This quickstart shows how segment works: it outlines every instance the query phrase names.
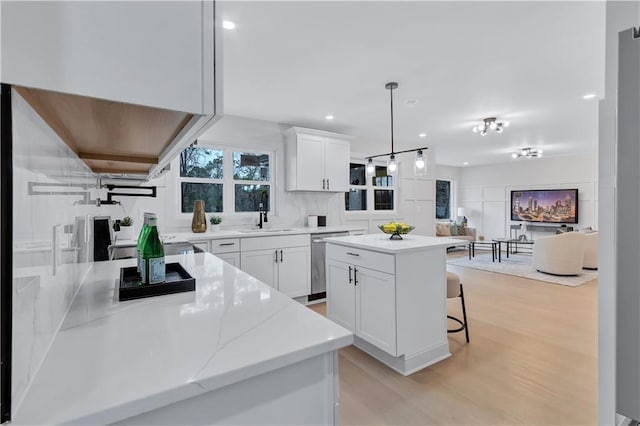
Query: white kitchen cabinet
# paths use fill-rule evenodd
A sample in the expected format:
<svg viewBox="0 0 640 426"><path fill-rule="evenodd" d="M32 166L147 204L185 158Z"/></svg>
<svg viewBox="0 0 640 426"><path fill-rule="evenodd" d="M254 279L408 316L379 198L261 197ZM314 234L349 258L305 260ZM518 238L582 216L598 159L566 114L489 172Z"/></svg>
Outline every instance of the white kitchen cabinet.
<svg viewBox="0 0 640 426"><path fill-rule="evenodd" d="M450 356L446 325L446 245L451 241L441 238L414 236L408 237L401 241L390 241L387 235L371 234L328 239L326 248L327 300L327 317L355 334L354 345L363 350L402 374L407 375Z"/></svg>
<svg viewBox="0 0 640 426"><path fill-rule="evenodd" d="M196 247L197 247L205 252L208 252L209 250L209 242L207 241L191 241L190 243Z"/></svg>
<svg viewBox="0 0 640 426"><path fill-rule="evenodd" d="M76 2L70 1L2 2L2 81L10 84L161 108L198 114L213 114L215 107L215 89L214 85L215 61L221 56L215 50L215 19L214 2L209 0L182 2Z"/></svg>
<svg viewBox="0 0 640 426"><path fill-rule="evenodd" d="M298 297L310 294L310 243L308 234L302 235L243 238L241 242L241 269L256 278L290 297Z"/></svg>
<svg viewBox="0 0 640 426"><path fill-rule="evenodd" d="M209 242L209 252L228 263L238 268L241 268L240 249L240 238L226 238L224 239L214 239Z"/></svg>
<svg viewBox="0 0 640 426"><path fill-rule="evenodd" d="M336 322L354 333L359 337L392 355L397 356L396 343L396 325L395 280L393 275L345 262L329 258L327 265L328 286L327 291L327 316Z"/></svg>
<svg viewBox="0 0 640 426"><path fill-rule="evenodd" d="M294 191L347 192L349 185L350 137L333 133L297 127L293 127L287 131L286 158L286 190Z"/></svg>
<svg viewBox="0 0 640 426"><path fill-rule="evenodd" d="M250 275L273 288L278 289L278 269L277 264L278 260L278 250L272 249L241 252L241 269Z"/></svg>
<svg viewBox="0 0 640 426"><path fill-rule="evenodd" d="M172 159L222 117L222 34L221 17L213 0L180 2L147 2L19 1L1 2L1 42L2 82L12 85L15 90L45 121L71 149L96 174L129 176L144 180L161 175Z"/></svg>

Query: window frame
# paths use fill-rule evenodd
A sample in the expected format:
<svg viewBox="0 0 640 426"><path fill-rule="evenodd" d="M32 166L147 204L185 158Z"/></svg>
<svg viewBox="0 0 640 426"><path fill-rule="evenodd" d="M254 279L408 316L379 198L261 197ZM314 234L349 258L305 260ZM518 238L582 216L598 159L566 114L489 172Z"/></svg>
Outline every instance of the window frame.
<svg viewBox="0 0 640 426"><path fill-rule="evenodd" d="M180 174L179 155L176 161L176 170L177 182L174 195L177 201L175 208L176 217L181 220L190 219L194 213L188 212L182 212L182 182L203 183L215 183L222 184L222 202L223 210L220 212L208 212L207 215L217 214L229 217L237 215L236 217L244 217L256 215L257 211L235 211L235 185L254 185L269 186L269 208L268 212L272 215L276 216L276 183L275 179L276 173L276 168L275 161L276 155L275 151L267 149L240 147L209 143L200 140L196 147L205 149L222 150L223 166L222 179L183 177ZM269 179L260 181L252 180L238 180L234 178L233 167L233 152L248 153L262 155L268 155L269 161Z"/></svg>
<svg viewBox="0 0 640 426"><path fill-rule="evenodd" d="M375 215L386 216L398 213L398 188L397 184L398 180L398 172L392 177L393 185L389 186L376 186L372 184L372 177L366 175L365 171L365 185L353 185L349 182L349 191L352 189L366 189L366 196L367 210L346 210L346 202L343 195L341 202L342 202L342 210L345 214L350 216L365 215ZM393 190L393 210L375 210L374 200L374 190ZM349 164L356 164L363 165L366 169L367 160L362 158L350 158ZM387 165L385 161L373 159L374 166L379 167L386 167Z"/></svg>

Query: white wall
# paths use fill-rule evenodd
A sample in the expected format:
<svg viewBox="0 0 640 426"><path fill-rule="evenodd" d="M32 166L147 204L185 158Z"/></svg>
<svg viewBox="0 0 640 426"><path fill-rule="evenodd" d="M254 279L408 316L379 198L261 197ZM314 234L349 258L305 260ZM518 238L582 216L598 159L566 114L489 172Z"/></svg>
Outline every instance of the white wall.
<svg viewBox="0 0 640 426"><path fill-rule="evenodd" d="M519 159L509 163L484 166L461 168L458 204L466 209L469 226L477 228L478 234L490 238L509 236L509 224L519 224L510 220L510 191L520 189L579 188L579 227L590 226L595 227L597 223L597 155L583 155L581 156L544 158L536 159Z"/></svg>
<svg viewBox="0 0 640 426"><path fill-rule="evenodd" d="M344 193L300 192L285 192L285 175L284 158L285 140L284 131L291 126L234 116L225 116L199 139L199 146L210 144L215 146L243 148L249 150L262 150L274 152L275 190L272 194L273 210L269 217L270 225L300 227L305 226L306 215L327 215L327 226L344 225L367 228L370 232L379 232L376 226L391 220L402 220L416 226L415 234L433 235L434 189L435 166L430 166L426 177L414 178L412 161L415 155L410 153L398 155L400 170L397 178L398 190L395 198L397 207L396 211L371 213L345 212ZM149 185L159 185L158 198L119 198L123 206L102 207L101 212L120 218L126 215L133 216L138 231L145 211L152 211L158 213L161 232L190 231L191 215L178 213L179 188L177 184L178 166L174 160L171 171L161 178L150 181ZM223 216L222 228L253 227L258 219L258 213L243 213L225 212ZM428 164L433 165L435 152L431 149L425 152ZM355 158L376 153L353 154Z"/></svg>

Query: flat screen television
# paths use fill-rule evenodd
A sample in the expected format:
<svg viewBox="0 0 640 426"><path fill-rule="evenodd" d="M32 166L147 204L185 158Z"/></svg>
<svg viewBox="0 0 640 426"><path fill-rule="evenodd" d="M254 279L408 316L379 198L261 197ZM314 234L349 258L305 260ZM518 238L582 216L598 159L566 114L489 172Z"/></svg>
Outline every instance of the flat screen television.
<svg viewBox="0 0 640 426"><path fill-rule="evenodd" d="M578 223L578 189L550 189L546 190L523 190L511 191L511 221L518 221L573 224Z"/></svg>

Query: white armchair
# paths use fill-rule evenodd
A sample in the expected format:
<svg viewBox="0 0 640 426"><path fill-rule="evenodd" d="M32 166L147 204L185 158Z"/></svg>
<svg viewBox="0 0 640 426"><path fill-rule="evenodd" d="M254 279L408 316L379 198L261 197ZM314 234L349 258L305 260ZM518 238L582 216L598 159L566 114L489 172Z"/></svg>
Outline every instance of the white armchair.
<svg viewBox="0 0 640 426"><path fill-rule="evenodd" d="M579 275L583 268L584 253L585 245L584 234L577 232L568 232L561 234L539 238L535 240L533 252L533 268L541 272L557 275Z"/></svg>
<svg viewBox="0 0 640 426"><path fill-rule="evenodd" d="M583 264L583 268L588 269L598 269L598 232L591 232L589 233L584 233L585 246L584 253Z"/></svg>

